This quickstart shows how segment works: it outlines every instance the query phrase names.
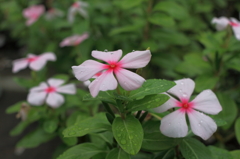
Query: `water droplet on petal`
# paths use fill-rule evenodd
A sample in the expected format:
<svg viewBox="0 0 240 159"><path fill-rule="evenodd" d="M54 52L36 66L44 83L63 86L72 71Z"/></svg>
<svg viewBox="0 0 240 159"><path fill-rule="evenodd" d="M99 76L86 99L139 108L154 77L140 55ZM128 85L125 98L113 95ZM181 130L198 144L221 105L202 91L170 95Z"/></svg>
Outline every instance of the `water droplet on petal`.
<svg viewBox="0 0 240 159"><path fill-rule="evenodd" d="M200 122L201 123L203 123L202 119Z"/></svg>
<svg viewBox="0 0 240 159"><path fill-rule="evenodd" d="M180 89L179 91L181 94L182 90L182 89Z"/></svg>
<svg viewBox="0 0 240 159"><path fill-rule="evenodd" d="M172 123L167 124L170 126L171 124Z"/></svg>
<svg viewBox="0 0 240 159"><path fill-rule="evenodd" d="M201 126L200 122L198 125L199 126Z"/></svg>
<svg viewBox="0 0 240 159"><path fill-rule="evenodd" d="M132 50L132 52L135 52L135 50Z"/></svg>
<svg viewBox="0 0 240 159"><path fill-rule="evenodd" d="M182 94L183 97L187 97L187 94L185 93Z"/></svg>
<svg viewBox="0 0 240 159"><path fill-rule="evenodd" d="M104 52L108 52L107 48L106 50L105 48Z"/></svg>
<svg viewBox="0 0 240 159"><path fill-rule="evenodd" d="M182 83L181 81L181 85L184 85L183 81Z"/></svg>

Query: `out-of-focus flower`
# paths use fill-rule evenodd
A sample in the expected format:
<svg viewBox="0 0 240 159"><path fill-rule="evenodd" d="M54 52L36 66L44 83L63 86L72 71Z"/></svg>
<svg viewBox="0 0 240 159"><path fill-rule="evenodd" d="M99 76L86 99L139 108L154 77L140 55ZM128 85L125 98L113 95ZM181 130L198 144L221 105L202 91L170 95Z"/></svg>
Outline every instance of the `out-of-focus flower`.
<svg viewBox="0 0 240 159"><path fill-rule="evenodd" d="M149 50L143 51L137 51L130 53L126 55L120 60L122 54L122 50L118 50L116 51L106 52L96 51L92 51L92 56L103 61L107 62L107 64L103 64L99 62L92 60L88 60L82 63L81 65L72 67L74 74L77 79L81 81L85 81L93 77L98 71L103 73L93 81L89 86L90 92L93 97L96 97L100 91L104 91L117 89L118 81L124 90L134 90L140 87L144 83L145 79L135 73L134 73L123 68L135 69L145 67L149 62L151 58L151 54ZM114 76L115 73L116 79Z"/></svg>
<svg viewBox="0 0 240 159"><path fill-rule="evenodd" d="M204 90L190 102L190 97L194 89L195 85L194 81L190 79L183 79L175 81L177 85L170 89L166 94L171 98L165 103L159 107L155 108L155 112L161 113L166 111L172 108L180 108L162 118L161 122L160 131L165 135L169 137L175 137L173 138L181 137L185 137L188 132L188 128L185 116L188 115L189 120L191 128L194 134L201 137L202 139L206 140L217 130L217 126L213 119L206 115L201 112L209 114L218 114L222 109L222 108L215 94L210 90ZM168 94L167 93L173 94L180 100L177 100Z"/></svg>
<svg viewBox="0 0 240 159"><path fill-rule="evenodd" d="M23 10L23 15L26 19L27 17L27 20L26 25L28 26L32 25L35 21L37 21L40 16L44 13L44 9L45 10L43 5L33 5L35 6L30 6L30 7Z"/></svg>
<svg viewBox="0 0 240 159"><path fill-rule="evenodd" d="M55 8L52 8L47 11L45 16L47 20L51 20L57 17L61 17L65 14L60 10Z"/></svg>
<svg viewBox="0 0 240 159"><path fill-rule="evenodd" d="M74 46L78 45L83 41L89 37L88 33L85 33L81 35L74 35L66 38L62 40L61 44L60 42L60 47L70 46Z"/></svg>
<svg viewBox="0 0 240 159"><path fill-rule="evenodd" d="M232 27L234 34L236 38L236 39L240 40L240 22L234 18L231 18L229 19L225 17L221 17L219 18L213 18L212 23L215 24L216 24L216 29L219 30L224 30L229 24Z"/></svg>
<svg viewBox="0 0 240 159"><path fill-rule="evenodd" d="M51 78L52 79L48 79L47 83L43 82L38 86L34 87L30 89L30 93L28 95L27 100L31 105L38 106L42 105L46 100L46 102L50 107L55 108L59 107L60 106L64 103L64 97L60 94L59 93L71 94L75 94L76 92L76 88L74 84L61 85L64 83L64 80Z"/></svg>
<svg viewBox="0 0 240 159"><path fill-rule="evenodd" d="M21 70L26 68L29 64L30 69L35 70L33 71L38 71L42 69L45 65L47 61L56 61L56 57L54 53L48 52L49 53L44 53L40 55L29 54L28 53L27 58L23 58L19 59L13 61L13 70L12 68L13 73L15 73Z"/></svg>
<svg viewBox="0 0 240 159"><path fill-rule="evenodd" d="M88 3L82 1L78 1L74 3L73 3L71 7L69 8L68 15L68 21L71 23L73 23L75 18L75 16L77 12L85 18L88 18L88 14L86 10L86 7L88 7Z"/></svg>

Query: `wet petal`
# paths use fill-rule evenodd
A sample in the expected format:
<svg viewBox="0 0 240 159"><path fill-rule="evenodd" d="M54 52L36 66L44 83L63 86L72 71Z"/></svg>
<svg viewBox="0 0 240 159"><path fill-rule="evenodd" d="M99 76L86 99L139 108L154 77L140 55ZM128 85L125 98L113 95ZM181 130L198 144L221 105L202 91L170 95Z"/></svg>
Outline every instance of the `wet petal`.
<svg viewBox="0 0 240 159"><path fill-rule="evenodd" d="M117 88L117 81L113 75L113 72L111 71L107 71L103 73L97 78L89 85L90 92L93 97L96 97L101 89L101 91L113 90Z"/></svg>
<svg viewBox="0 0 240 159"><path fill-rule="evenodd" d="M18 59L13 61L13 68L12 69L13 73L15 73L27 67L28 66L28 62L26 58L21 58L23 59Z"/></svg>
<svg viewBox="0 0 240 159"><path fill-rule="evenodd" d="M217 130L217 126L213 119L206 115L197 111L194 110L190 112L192 113L188 113L188 115L190 123L191 128L194 134L201 137L202 139L206 140L210 137L211 137L213 133Z"/></svg>
<svg viewBox="0 0 240 159"><path fill-rule="evenodd" d="M84 62L81 65L77 66L72 66L73 72L76 78L81 81L85 81L91 78L97 73L103 70L105 65L96 61L92 60L88 60Z"/></svg>
<svg viewBox="0 0 240 159"><path fill-rule="evenodd" d="M57 93L53 92L54 93L49 93L47 98L46 101L46 102L50 107L55 108L59 107L60 106L64 103L64 97L61 95Z"/></svg>
<svg viewBox="0 0 240 159"><path fill-rule="evenodd" d="M142 86L142 85L145 81L145 79L137 74L132 72L125 69L119 69L115 74L119 83L122 87L124 89L129 91L130 90L134 90Z"/></svg>
<svg viewBox="0 0 240 159"><path fill-rule="evenodd" d="M114 62L118 62L122 55L122 50L118 50L116 51L110 51L106 52L98 51L92 51L92 55L94 58L102 60L109 63Z"/></svg>
<svg viewBox="0 0 240 159"><path fill-rule="evenodd" d="M63 86L62 86L58 88L57 89L56 91L60 93L73 94L77 93L76 92L76 88L74 84L68 84Z"/></svg>
<svg viewBox="0 0 240 159"><path fill-rule="evenodd" d="M144 51L135 51L131 53L126 54L121 60L120 63L121 63L123 68L130 68L135 69L145 67L149 62L151 58L151 55L150 50L146 50Z"/></svg>
<svg viewBox="0 0 240 159"><path fill-rule="evenodd" d="M186 136L188 131L188 127L186 122L185 113L184 113L179 110L177 110L173 112L162 118L160 127L160 131L166 136L176 138L184 137Z"/></svg>
<svg viewBox="0 0 240 159"><path fill-rule="evenodd" d="M31 105L38 106L44 104L44 103L47 93L43 91L41 92L30 92L28 95L27 100Z"/></svg>
<svg viewBox="0 0 240 159"><path fill-rule="evenodd" d="M178 101L166 93L163 93L169 96L171 98L169 100L162 105L156 108L154 108L154 111L158 112L156 113L161 113L166 111L172 108L176 107L176 104Z"/></svg>
<svg viewBox="0 0 240 159"><path fill-rule="evenodd" d="M173 87L168 91L166 91L176 96L181 100L186 99L184 100L189 100L192 93L194 89L195 85L194 81L188 78L184 78L186 79L183 79L175 81L176 85Z"/></svg>
<svg viewBox="0 0 240 159"><path fill-rule="evenodd" d="M47 79L49 80L47 81L49 85L50 86L54 87L58 87L62 85L65 81L61 79L49 78L51 79Z"/></svg>
<svg viewBox="0 0 240 159"><path fill-rule="evenodd" d="M197 96L196 97L192 102L193 102L193 108L199 110L208 114L218 114L222 109L222 108L215 94L210 90L205 90L203 91Z"/></svg>
<svg viewBox="0 0 240 159"><path fill-rule="evenodd" d="M218 18L213 18L212 23L212 24L216 24L216 29L219 30L224 30L227 26L229 24L229 20L225 17L222 17Z"/></svg>

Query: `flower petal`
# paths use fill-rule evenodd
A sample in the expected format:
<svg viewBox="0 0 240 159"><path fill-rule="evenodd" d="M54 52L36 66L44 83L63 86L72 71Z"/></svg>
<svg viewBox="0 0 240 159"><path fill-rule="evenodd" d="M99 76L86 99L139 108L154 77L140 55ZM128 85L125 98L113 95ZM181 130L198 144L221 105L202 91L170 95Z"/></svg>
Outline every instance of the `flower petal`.
<svg viewBox="0 0 240 159"><path fill-rule="evenodd" d="M81 81L85 81L91 78L97 73L103 70L105 65L96 61L92 60L88 60L84 62L81 65L77 66L72 66L73 72L76 78Z"/></svg>
<svg viewBox="0 0 240 159"><path fill-rule="evenodd" d="M216 24L216 29L220 31L220 30L224 30L227 26L229 24L229 20L225 17L221 17L219 18L213 18L212 23L212 24Z"/></svg>
<svg viewBox="0 0 240 159"><path fill-rule="evenodd" d="M175 81L176 85L173 87L168 91L167 92L176 96L177 96L181 101L182 99L189 100L192 93L194 89L195 85L194 81L188 78L184 78L186 79L183 79Z"/></svg>
<svg viewBox="0 0 240 159"><path fill-rule="evenodd" d="M236 24L236 26L232 26L233 31L236 38L236 39L240 40L240 22L234 18L230 18L232 19L230 20Z"/></svg>
<svg viewBox="0 0 240 159"><path fill-rule="evenodd" d="M181 110L177 110L173 112L162 118L160 127L160 131L166 136L175 138L184 137L186 136L188 131L188 127L186 122L185 113L180 111Z"/></svg>
<svg viewBox="0 0 240 159"><path fill-rule="evenodd" d="M169 100L162 105L158 107L154 108L154 109L157 113L161 113L166 111L172 108L176 107L176 104L178 101L166 93L163 93L169 96L171 98Z"/></svg>
<svg viewBox="0 0 240 159"><path fill-rule="evenodd" d="M13 73L15 73L27 67L28 66L28 62L26 58L22 58L20 59L14 60L13 63L13 68L12 69Z"/></svg>
<svg viewBox="0 0 240 159"><path fill-rule="evenodd" d="M38 71L42 69L46 64L46 60L43 58L37 58L37 59L29 63L31 64L29 66L32 70L37 71Z"/></svg>
<svg viewBox="0 0 240 159"><path fill-rule="evenodd" d="M46 102L50 107L54 108L57 108L63 104L64 102L64 97L61 95L57 93L53 92L54 93L49 93L47 99L46 98Z"/></svg>
<svg viewBox="0 0 240 159"><path fill-rule="evenodd" d="M27 100L31 105L38 106L44 104L44 103L47 93L43 91L41 92L30 92L28 95Z"/></svg>
<svg viewBox="0 0 240 159"><path fill-rule="evenodd" d="M107 71L103 73L97 78L89 85L90 92L93 97L96 97L101 89L101 91L113 90L117 88L117 81L114 76L112 71Z"/></svg>
<svg viewBox="0 0 240 159"><path fill-rule="evenodd" d="M49 80L47 81L49 85L49 86L58 87L62 85L65 81L61 79L49 78L51 79L47 79Z"/></svg>
<svg viewBox="0 0 240 159"><path fill-rule="evenodd" d="M106 52L98 51L92 51L92 55L94 58L102 60L108 63L120 61L118 60L121 58L122 54L122 50L118 50L116 51L110 51Z"/></svg>
<svg viewBox="0 0 240 159"><path fill-rule="evenodd" d="M46 52L48 53L44 53L38 57L42 59L43 59L47 61L56 61L56 55L55 54L51 52Z"/></svg>
<svg viewBox="0 0 240 159"><path fill-rule="evenodd" d="M201 137L202 139L206 140L210 137L211 137L213 133L217 130L217 126L213 119L206 115L197 111L194 110L190 112L192 113L188 113L188 115L190 123L191 128L194 134Z"/></svg>
<svg viewBox="0 0 240 159"><path fill-rule="evenodd" d="M76 92L76 88L74 84L68 84L57 88L57 90L56 91L60 93L73 94L77 93Z"/></svg>
<svg viewBox="0 0 240 159"><path fill-rule="evenodd" d="M122 87L124 89L129 91L130 90L134 90L140 87L141 87L145 80L145 79L137 74L132 72L125 69L119 69L115 74L119 83Z"/></svg>
<svg viewBox="0 0 240 159"><path fill-rule="evenodd" d="M40 83L40 85L32 88L31 87L30 92L36 92L43 91L48 88L48 86L45 82L41 82L43 83Z"/></svg>
<svg viewBox="0 0 240 159"><path fill-rule="evenodd" d="M130 68L135 69L145 67L149 62L151 58L151 55L150 50L146 50L144 51L135 51L131 53L126 54L121 60L120 63L121 63L123 68Z"/></svg>
<svg viewBox="0 0 240 159"><path fill-rule="evenodd" d="M193 104L193 108L199 110L208 114L218 114L222 109L222 108L215 94L210 90L205 90L203 91L197 96L196 97L192 102Z"/></svg>

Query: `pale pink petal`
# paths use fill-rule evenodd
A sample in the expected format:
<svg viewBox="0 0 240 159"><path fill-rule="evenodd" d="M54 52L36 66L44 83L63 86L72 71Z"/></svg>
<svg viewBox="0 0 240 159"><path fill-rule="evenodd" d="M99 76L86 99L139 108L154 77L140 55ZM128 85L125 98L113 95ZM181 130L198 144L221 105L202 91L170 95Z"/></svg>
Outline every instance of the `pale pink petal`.
<svg viewBox="0 0 240 159"><path fill-rule="evenodd" d="M76 78L81 81L85 81L91 78L97 73L103 70L105 65L96 61L92 60L88 60L84 62L81 65L77 66L72 66L73 72Z"/></svg>
<svg viewBox="0 0 240 159"><path fill-rule="evenodd" d="M89 37L88 33L85 33L82 35L77 36L76 41L75 39L74 45L78 45L79 44L83 41Z"/></svg>
<svg viewBox="0 0 240 159"><path fill-rule="evenodd" d="M29 26L33 24L37 19L29 19L26 21L26 25Z"/></svg>
<svg viewBox="0 0 240 159"><path fill-rule="evenodd" d="M30 62L29 66L32 70L37 71L41 70L46 64L46 60L41 58L39 58L35 60L31 62Z"/></svg>
<svg viewBox="0 0 240 159"><path fill-rule="evenodd" d="M43 91L48 88L48 85L44 82L43 82L39 84L39 86L34 87L30 89L30 92L39 92Z"/></svg>
<svg viewBox="0 0 240 159"><path fill-rule="evenodd" d="M149 62L151 58L151 55L150 50L146 50L144 51L135 51L131 53L126 54L121 60L120 63L121 63L123 68L130 68L135 69L145 67Z"/></svg>
<svg viewBox="0 0 240 159"><path fill-rule="evenodd" d="M15 73L27 67L28 65L28 60L25 58L21 58L23 59L18 59L13 61L13 68L12 69L13 73Z"/></svg>
<svg viewBox="0 0 240 159"><path fill-rule="evenodd" d="M65 81L61 79L49 78L51 79L47 79L49 80L47 81L49 85L49 86L56 87L56 88L62 85Z"/></svg>
<svg viewBox="0 0 240 159"><path fill-rule="evenodd" d="M114 76L112 71L107 71L103 73L97 78L89 85L89 89L92 96L95 97L97 96L100 90L102 91L113 90L117 88L117 82Z"/></svg>
<svg viewBox="0 0 240 159"><path fill-rule="evenodd" d="M57 108L63 104L64 102L64 97L61 95L57 93L53 92L51 93L49 93L47 99L46 98L46 102L50 107L54 108Z"/></svg>
<svg viewBox="0 0 240 159"><path fill-rule="evenodd" d="M33 91L29 93L27 99L27 100L31 105L38 106L44 104L44 103L47 93L43 91L41 92L33 92Z"/></svg>
<svg viewBox="0 0 240 159"><path fill-rule="evenodd" d="M87 19L88 18L88 14L86 10L82 8L78 9L79 14L83 16L83 17Z"/></svg>
<svg viewBox="0 0 240 159"><path fill-rule="evenodd" d="M240 40L240 22L234 18L230 18L232 19L230 20L236 24L236 26L232 26L233 31L236 38L236 39Z"/></svg>
<svg viewBox="0 0 240 159"><path fill-rule="evenodd" d="M63 39L59 45L60 47L69 46L71 45L71 39L68 38L70 37Z"/></svg>
<svg viewBox="0 0 240 159"><path fill-rule="evenodd" d="M56 91L60 93L73 94L77 93L76 92L76 88L74 84L69 84L62 86L58 87Z"/></svg>
<svg viewBox="0 0 240 159"><path fill-rule="evenodd" d="M172 108L176 107L176 103L179 102L177 100L170 96L166 93L162 93L167 95L171 98L169 100L162 105L156 108L154 108L154 111L158 112L156 113L161 113L166 111Z"/></svg>
<svg viewBox="0 0 240 159"><path fill-rule="evenodd" d="M75 18L75 15L77 11L77 9L78 8L70 7L68 11L68 17L67 18L70 23L73 23Z"/></svg>
<svg viewBox="0 0 240 159"><path fill-rule="evenodd" d="M132 72L125 69L119 69L115 74L119 83L122 87L124 89L129 91L130 90L134 90L142 86L142 85L145 81L145 79L137 74Z"/></svg>
<svg viewBox="0 0 240 159"><path fill-rule="evenodd" d="M194 134L201 137L202 139L206 140L210 137L211 137L213 133L217 130L217 126L213 119L206 115L197 111L194 110L190 112L192 113L188 113L188 115L190 123L191 128Z"/></svg>
<svg viewBox="0 0 240 159"><path fill-rule="evenodd" d="M83 81L84 86L89 86L91 82L89 81L91 80L86 80L88 81Z"/></svg>
<svg viewBox="0 0 240 159"><path fill-rule="evenodd" d="M56 55L55 54L51 52L46 52L48 53L44 53L39 56L39 58L43 59L47 61L56 61Z"/></svg>
<svg viewBox="0 0 240 159"><path fill-rule="evenodd" d="M210 90L205 90L203 91L197 96L196 97L192 102L193 104L193 108L209 114L218 114L222 109L222 108L215 94Z"/></svg>
<svg viewBox="0 0 240 159"><path fill-rule="evenodd" d="M92 51L92 55L94 58L102 60L109 63L114 62L120 61L118 60L121 58L122 54L122 50L118 50L116 51L110 51L106 52L98 51Z"/></svg>
<svg viewBox="0 0 240 159"><path fill-rule="evenodd" d="M184 113L179 110L177 110L173 112L162 118L160 127L160 131L166 136L176 138L184 137L186 136L188 131L188 127L186 122L185 113Z"/></svg>
<svg viewBox="0 0 240 159"><path fill-rule="evenodd" d="M194 81L188 78L184 78L186 79L183 79L175 81L176 85L173 87L168 91L167 92L176 96L177 96L181 101L182 99L189 100L192 93L194 89L195 85Z"/></svg>
<svg viewBox="0 0 240 159"><path fill-rule="evenodd" d="M216 28L217 30L221 30L225 29L228 25L229 24L229 20L225 17L221 17L219 18L213 18L212 23L215 24L216 24Z"/></svg>

